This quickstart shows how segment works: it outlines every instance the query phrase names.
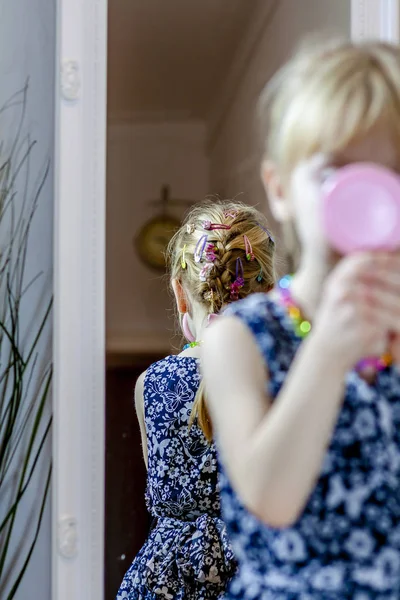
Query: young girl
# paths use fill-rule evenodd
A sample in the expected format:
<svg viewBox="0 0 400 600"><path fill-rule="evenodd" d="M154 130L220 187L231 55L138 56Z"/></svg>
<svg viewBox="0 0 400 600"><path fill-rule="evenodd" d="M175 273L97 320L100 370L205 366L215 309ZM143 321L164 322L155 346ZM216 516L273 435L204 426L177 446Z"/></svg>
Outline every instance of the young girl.
<svg viewBox="0 0 400 600"><path fill-rule="evenodd" d="M353 163L376 163L400 175L400 48L382 43L337 43L302 50L275 76L261 102L269 118L266 154L262 174L274 215L287 229L294 228L301 249L298 269L293 278L285 277L271 294L257 294L237 303L206 332L202 353L207 398L223 465L221 498L222 512L240 566L229 588L227 598L274 600L310 599L327 600L400 599L400 372L398 368L400 324L400 262L399 253L359 253L340 258L328 246L321 227L321 193L324 180L338 168ZM364 357L380 357L387 349L392 352L393 366L383 360L368 378L357 366Z"/></svg>
<svg viewBox="0 0 400 600"><path fill-rule="evenodd" d="M219 490L217 484L217 463L208 414L199 391L199 346L208 323L226 305L253 292L269 291L274 283L273 257L274 243L268 231L265 217L256 210L242 203L232 202L210 203L194 208L173 239L168 249L172 286L183 332L190 342L180 355L172 355L154 364L139 378L135 393L136 407L141 429L144 457L149 472L146 497L148 508L156 523L147 541L124 578L117 599L134 600L209 600L216 599L225 589L228 580L234 573L236 566L220 514Z"/></svg>

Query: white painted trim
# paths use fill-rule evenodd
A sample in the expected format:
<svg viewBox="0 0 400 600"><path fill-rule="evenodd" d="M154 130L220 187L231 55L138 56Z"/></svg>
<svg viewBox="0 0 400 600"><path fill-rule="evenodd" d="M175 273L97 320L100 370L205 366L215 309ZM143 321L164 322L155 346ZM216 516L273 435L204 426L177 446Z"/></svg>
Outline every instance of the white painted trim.
<svg viewBox="0 0 400 600"><path fill-rule="evenodd" d="M351 0L351 35L353 40L360 41L374 38L396 43L400 41L400 27L399 18L400 20L399 0Z"/></svg>
<svg viewBox="0 0 400 600"><path fill-rule="evenodd" d="M102 600L104 596L104 370L105 350L104 333L105 271L105 177L106 111L107 0L57 0L57 84L56 95L54 277L55 308L54 313L54 426L52 600ZM75 550L73 537L62 540L65 554L60 553L59 523L66 516L76 521L77 543ZM79 79L65 79L65 73ZM60 74L61 66L64 76L61 82Z"/></svg>
<svg viewBox="0 0 400 600"><path fill-rule="evenodd" d="M207 120L209 128L208 133L208 140L207 144L208 148L212 148L214 139L215 141L228 113L231 105L234 100L242 78L246 71L248 65L251 61L262 37L275 11L278 6L279 0L257 0L257 4L255 8L251 19L240 41L227 74L222 83Z"/></svg>

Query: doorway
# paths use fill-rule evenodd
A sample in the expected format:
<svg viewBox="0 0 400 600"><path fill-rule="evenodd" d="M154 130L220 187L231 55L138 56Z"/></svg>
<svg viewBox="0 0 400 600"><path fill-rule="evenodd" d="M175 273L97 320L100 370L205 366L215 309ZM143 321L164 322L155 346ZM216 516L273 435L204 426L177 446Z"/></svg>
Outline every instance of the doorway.
<svg viewBox="0 0 400 600"><path fill-rule="evenodd" d="M103 598L106 563L103 563L105 508L103 494L104 456L104 228L113 218L112 202L117 212L121 195L116 187L105 209L105 128L107 116L108 145L111 145L113 126L127 142L132 139L132 122L149 138L149 124L155 132L164 123L167 115L153 106L149 94L141 107L131 108L113 102L110 87L128 96L135 96L137 81L126 57L134 53L140 71L146 44L131 46L138 38L130 21L121 35L120 53L111 58L113 43L119 35L118 22L128 16L132 4L153 12L151 35L147 39L153 56L159 40L160 23L163 22L167 31L159 61L165 58L165 40L176 49L180 66L190 56L186 49L201 55L194 29L202 32L205 43L210 45L210 34L222 37L234 9L250 11L243 18L227 55L228 59L214 83L204 89L211 102L193 143L193 129L188 137L185 128L175 130L173 147L193 148L198 156L199 145L206 165L206 187L182 188L170 178L171 171L164 155L172 154L171 147L157 155L151 143L131 144L130 155L124 151L125 168L114 172L114 183L124 170L133 182L135 172L143 170L154 184L150 191L127 186L133 193L124 195L124 206L143 203L141 214L125 212L125 229L116 224L115 231L121 235L121 246L115 245L116 260L124 262L126 281L132 277L132 263L124 262L126 257L137 263L152 283L161 273L147 270L132 248L136 229L154 216L157 207L150 202L160 200L162 187L169 183L171 199L197 201L204 191L230 197L243 191L244 199L263 208L264 196L259 182L259 144L254 118L258 92L306 32L323 28L347 36L351 30L355 40L374 36L382 39L398 40L398 0L254 0L247 2L203 2L199 9L191 2L168 2L169 15L161 17L153 0L112 0L108 13L109 47L108 47L108 76L113 69L121 70L121 82L108 78L109 113L106 115L106 72L107 0L58 1L58 62L63 67L57 79L55 204L55 311L54 311L54 483L53 484L53 600L79 599L83 589L89 598ZM147 311L136 313L139 328L125 326L110 328L110 303L107 301L107 356L117 355L117 363L145 354L149 360L171 351L171 335L175 329L166 282L151 288L141 297ZM153 66L142 70L152 95L170 100L194 86L199 61L190 76L184 76L186 86L175 88L167 69L162 80ZM131 299L142 292L132 288L120 292L124 277L114 279L111 287L109 277L114 261L107 263L107 300L112 293L125 300L116 307L133 315L137 306ZM60 546L59 528L65 516L77 528L78 548L74 531L68 539L68 559ZM222 5L217 28L213 28L197 14ZM172 20L181 22L190 9L195 11L185 24L185 46L180 46ZM187 124L191 114L169 105L167 120ZM146 155L165 167L157 182L152 167L133 159ZM179 218L187 204L169 205ZM113 30L111 8L122 15ZM184 172L185 178L198 181L198 172ZM131 406L133 380L125 385ZM154 287L159 295L160 304L153 305ZM170 130L164 128L164 139L170 139ZM107 172L109 193L113 175Z"/></svg>
<svg viewBox="0 0 400 600"><path fill-rule="evenodd" d="M169 237L187 209L211 193L224 193L210 183L210 164L207 135L207 119L232 59L236 46L252 16L254 5L238 0L207 0L201 4L189 3L185 0L173 0L167 4L161 0L132 0L128 3L116 2L109 4L108 29L108 104L106 262L106 365L105 599L110 600L114 598L124 575L146 538L150 524L144 501L146 476L133 400L134 381L151 363L168 354L180 351L180 337L175 335L176 325L163 254ZM157 245L154 235L161 236L162 246ZM155 222L159 233L151 233Z"/></svg>
<svg viewBox="0 0 400 600"><path fill-rule="evenodd" d="M348 0L304 0L300 4L289 0L268 0L245 2L241 0L207 0L197 3L180 0L131 0L127 2L117 1L108 4L108 74L106 244L106 344L107 349L106 404L105 598L113 600L125 572L145 540L150 525L144 503L146 475L140 445L140 434L133 405L133 388L138 375L157 359L180 350L164 257L167 242L187 209L208 195L230 197L240 195L243 200L269 213L259 177L260 147L255 115L258 96L264 84L305 33L326 25L341 33L349 34L350 13Z"/></svg>
<svg viewBox="0 0 400 600"><path fill-rule="evenodd" d="M162 357L158 355L142 355L136 354L124 361L119 357L108 356L106 372L106 447L105 530L105 598L114 598L130 561L139 551L146 538L150 525L150 518L146 509L144 496L145 492L146 474L141 445L140 432L134 409L133 392L136 380L141 373L152 363Z"/></svg>

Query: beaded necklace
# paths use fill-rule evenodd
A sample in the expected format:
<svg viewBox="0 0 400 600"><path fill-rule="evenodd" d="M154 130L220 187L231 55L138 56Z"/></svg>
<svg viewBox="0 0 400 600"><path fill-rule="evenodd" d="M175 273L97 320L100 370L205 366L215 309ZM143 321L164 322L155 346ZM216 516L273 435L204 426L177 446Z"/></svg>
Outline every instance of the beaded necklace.
<svg viewBox="0 0 400 600"><path fill-rule="evenodd" d="M197 346L199 346L203 343L200 341L192 341L194 342L190 342L184 345L182 351L183 351L189 348L193 348Z"/></svg>
<svg viewBox="0 0 400 600"><path fill-rule="evenodd" d="M300 309L295 303L291 293L291 289L292 275L286 275L279 281L278 285L279 299L281 303L286 309L287 313L291 320L296 334L299 337L303 339L310 333L312 326L310 322L303 317ZM377 371L382 371L392 364L392 360L390 354L385 354L379 358L375 357L365 358L357 365L357 370L361 371L370 368Z"/></svg>
<svg viewBox="0 0 400 600"><path fill-rule="evenodd" d="M286 309L287 313L291 319L293 324L296 335L301 338L306 337L311 330L311 323L305 319L303 317L300 310L296 305L293 300L290 288L291 286L292 276L286 274L278 283L279 294L280 300Z"/></svg>

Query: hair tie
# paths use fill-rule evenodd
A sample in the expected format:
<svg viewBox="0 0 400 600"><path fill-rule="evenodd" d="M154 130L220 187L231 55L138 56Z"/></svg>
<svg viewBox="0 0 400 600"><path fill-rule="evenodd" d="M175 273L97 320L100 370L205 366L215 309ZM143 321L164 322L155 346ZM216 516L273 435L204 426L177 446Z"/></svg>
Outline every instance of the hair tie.
<svg viewBox="0 0 400 600"><path fill-rule="evenodd" d="M230 286L230 298L234 301L239 299L239 291L244 285L244 277L243 264L241 258L237 258L236 263L236 277L234 281Z"/></svg>
<svg viewBox="0 0 400 600"><path fill-rule="evenodd" d="M223 229L227 230L231 229L231 225L226 224L222 224L212 223L208 220L204 220L202 224L204 229L208 231L210 230L214 230Z"/></svg>
<svg viewBox="0 0 400 600"><path fill-rule="evenodd" d="M263 272L261 267L260 270L260 271L256 278L257 282L262 282L263 278Z"/></svg>
<svg viewBox="0 0 400 600"><path fill-rule="evenodd" d="M199 239L196 245L194 253L194 259L197 264L201 261L206 244L208 239L208 235L204 234Z"/></svg>
<svg viewBox="0 0 400 600"><path fill-rule="evenodd" d="M250 241L247 235L243 235L245 246L246 260L249 261L254 261L255 258Z"/></svg>

